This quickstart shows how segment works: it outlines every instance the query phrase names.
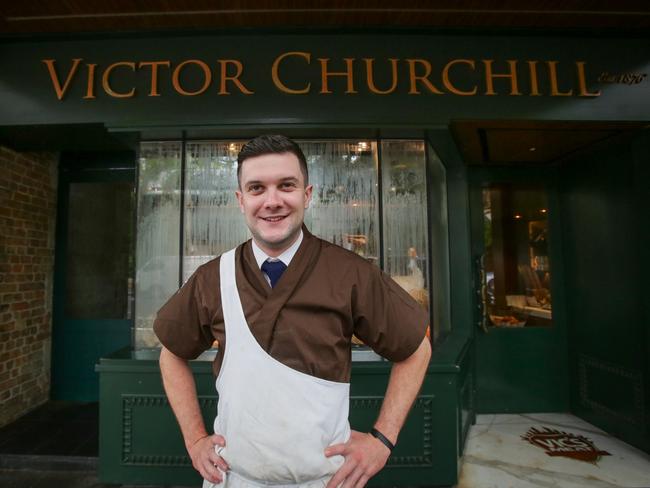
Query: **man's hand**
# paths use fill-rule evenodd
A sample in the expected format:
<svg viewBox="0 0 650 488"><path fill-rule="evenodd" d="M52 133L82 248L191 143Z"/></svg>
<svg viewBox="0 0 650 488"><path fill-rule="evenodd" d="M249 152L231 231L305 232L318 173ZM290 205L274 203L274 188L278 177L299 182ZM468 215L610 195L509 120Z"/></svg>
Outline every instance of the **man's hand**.
<svg viewBox="0 0 650 488"><path fill-rule="evenodd" d="M191 458L193 466L201 475L205 479L213 483L221 483L223 479L221 471L227 472L229 468L225 460L216 453L215 446L225 447L225 439L217 434L202 437L187 449Z"/></svg>
<svg viewBox="0 0 650 488"><path fill-rule="evenodd" d="M330 480L326 488L336 488L341 485L345 488L363 488L371 477L381 470L385 465L390 455L390 450L380 441L368 433L362 433L353 430L347 443L329 446L325 451L326 458L336 455L342 455L345 459L344 463Z"/></svg>

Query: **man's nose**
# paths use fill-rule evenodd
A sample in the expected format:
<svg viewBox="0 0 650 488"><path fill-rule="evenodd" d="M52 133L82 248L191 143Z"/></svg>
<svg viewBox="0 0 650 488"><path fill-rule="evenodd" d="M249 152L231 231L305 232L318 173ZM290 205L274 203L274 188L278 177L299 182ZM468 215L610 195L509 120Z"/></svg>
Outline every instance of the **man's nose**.
<svg viewBox="0 0 650 488"><path fill-rule="evenodd" d="M277 188L272 187L267 189L265 202L264 203L266 207L274 207L281 206L282 202L280 193Z"/></svg>

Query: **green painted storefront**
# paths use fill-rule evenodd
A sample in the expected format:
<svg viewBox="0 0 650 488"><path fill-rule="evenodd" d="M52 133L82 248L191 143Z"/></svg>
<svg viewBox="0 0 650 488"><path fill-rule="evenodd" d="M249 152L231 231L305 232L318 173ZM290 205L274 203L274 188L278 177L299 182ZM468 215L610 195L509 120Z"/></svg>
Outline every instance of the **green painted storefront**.
<svg viewBox="0 0 650 488"><path fill-rule="evenodd" d="M377 485L455 485L467 431L477 413L504 412L569 411L646 451L650 451L650 334L648 233L650 137L645 127L650 120L650 54L647 39L457 35L445 36L418 33L322 34L248 34L19 40L0 42L0 58L5 69L0 78L0 142L23 150L62 149L60 195L64 196L68 183L90 178L109 180L132 174L136 164L138 140L242 139L265 131L282 132L297 138L423 139L445 165L449 262L432 264L432 271L449 274L450 328L437 339L425 382L388 467L371 482ZM135 351L124 337L124 323L66 323L55 291L53 374L61 373L53 394L92 398L97 383L86 388L65 367L90 373L97 363L100 409L100 474L103 481L119 483L199 483L185 456L182 440L163 392L155 352ZM481 192L489 184L531 185L542 187L548 196L549 254L552 263L553 327L482 328L478 257L484 254ZM464 121L537 121L565 131L568 122L596 131L601 123L630 123L630 129L568 155L553 164L467 164L467 154L451 127ZM353 367L350 422L357 429L369 428L380 406L389 371L388 363L356 362ZM194 361L200 403L209 426L217 405L209 362ZM65 283L64 227L58 232L56 283ZM427 165L429 195L436 191L433 165ZM65 222L65 198L59 197L59 225ZM127 346L111 353L117 336ZM439 216L430 202L430 227Z"/></svg>

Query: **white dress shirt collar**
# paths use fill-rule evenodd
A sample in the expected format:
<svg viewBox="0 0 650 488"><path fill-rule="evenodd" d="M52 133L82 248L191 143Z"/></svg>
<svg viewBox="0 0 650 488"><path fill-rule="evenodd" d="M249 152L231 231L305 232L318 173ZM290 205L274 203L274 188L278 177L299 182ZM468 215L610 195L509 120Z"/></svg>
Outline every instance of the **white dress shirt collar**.
<svg viewBox="0 0 650 488"><path fill-rule="evenodd" d="M298 249L303 239L303 231L300 229L300 234L293 244L276 258L268 256L264 251L259 248L254 239L252 239L252 247L255 258L260 270L262 265L266 260L275 261L282 261L288 267Z"/></svg>

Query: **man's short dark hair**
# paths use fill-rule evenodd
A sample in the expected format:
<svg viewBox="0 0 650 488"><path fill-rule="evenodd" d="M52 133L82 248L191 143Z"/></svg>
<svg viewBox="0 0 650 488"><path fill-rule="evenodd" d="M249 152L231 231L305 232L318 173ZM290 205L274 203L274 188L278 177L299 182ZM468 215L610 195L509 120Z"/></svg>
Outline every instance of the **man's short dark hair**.
<svg viewBox="0 0 650 488"><path fill-rule="evenodd" d="M241 189L241 170L243 162L247 159L268 154L278 154L291 153L297 157L304 180L305 186L308 186L308 172L306 159L299 145L289 138L283 135L261 135L247 142L241 149L238 155L237 162L238 160L237 175L238 183Z"/></svg>

